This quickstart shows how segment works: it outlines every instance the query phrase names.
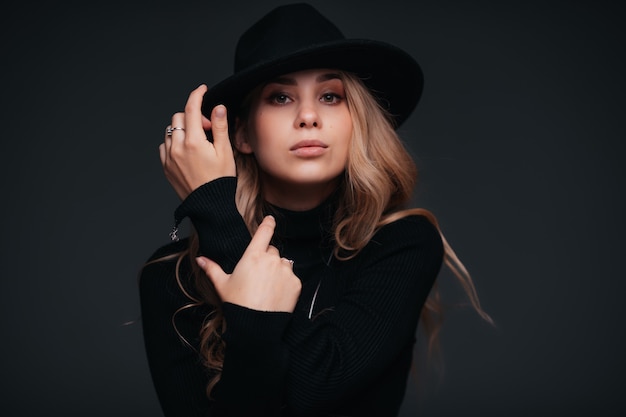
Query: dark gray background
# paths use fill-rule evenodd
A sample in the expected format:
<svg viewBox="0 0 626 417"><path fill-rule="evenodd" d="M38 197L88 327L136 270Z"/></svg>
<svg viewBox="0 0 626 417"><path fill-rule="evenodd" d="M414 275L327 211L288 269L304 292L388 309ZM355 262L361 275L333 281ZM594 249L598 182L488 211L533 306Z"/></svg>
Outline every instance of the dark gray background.
<svg viewBox="0 0 626 417"><path fill-rule="evenodd" d="M445 372L439 385L429 376L416 396L416 379L412 376L403 415L453 416L458 415L504 416L609 415L624 411L624 274L622 264L624 225L624 61L624 15L613 2L467 1L314 1L315 5L341 27L347 36L373 38L393 43L409 51L424 66L426 89L416 112L401 130L422 171L414 203L435 212L449 241L474 276L484 306L498 324L492 329L468 309L450 311L443 333ZM8 416L160 416L145 359L140 324L123 325L140 317L136 277L142 263L156 247L166 242L177 200L162 174L157 149L171 114L182 109L188 92L203 82L212 84L230 74L232 53L239 34L278 1L206 1L143 6L90 2L67 5L18 4L2 15L3 68L1 149L2 221L0 412ZM450 300L457 300L458 292L449 273L442 273L441 283Z"/></svg>

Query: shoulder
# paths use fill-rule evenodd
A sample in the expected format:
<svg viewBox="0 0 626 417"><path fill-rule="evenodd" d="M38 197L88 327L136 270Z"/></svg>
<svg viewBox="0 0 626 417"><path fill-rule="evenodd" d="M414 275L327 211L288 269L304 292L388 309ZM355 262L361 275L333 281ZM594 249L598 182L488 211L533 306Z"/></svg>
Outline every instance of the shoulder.
<svg viewBox="0 0 626 417"><path fill-rule="evenodd" d="M352 282L368 287L372 286L378 291L390 291L394 293L396 298L407 297L414 301L427 296L442 266L444 257L444 250L442 238L437 227L430 222L427 217L420 215L409 215L398 219L381 227L363 249L347 264L357 269Z"/></svg>
<svg viewBox="0 0 626 417"><path fill-rule="evenodd" d="M422 215L408 215L383 226L377 231L368 245L377 246L383 245L400 246L412 246L431 247L434 249L443 248L443 244L440 233L435 225L426 217Z"/></svg>
<svg viewBox="0 0 626 417"><path fill-rule="evenodd" d="M160 286L169 285L175 281L177 266L180 256L185 252L189 244L189 239L186 238L179 241L169 243L158 248L152 254L142 266L139 277L140 288L145 288L151 286ZM183 270L187 270L187 261L180 264Z"/></svg>
<svg viewBox="0 0 626 417"><path fill-rule="evenodd" d="M187 249L189 245L189 238L185 238L178 241L168 243L156 249L148 259L146 263L158 261L160 259L164 260L173 255L179 254Z"/></svg>
<svg viewBox="0 0 626 417"><path fill-rule="evenodd" d="M357 263L366 268L376 265L390 265L403 266L409 269L422 268L432 269L433 272L438 270L443 262L444 250L442 238L437 227L430 222L427 217L420 215L409 215L398 219L381 227L367 244L353 260Z"/></svg>

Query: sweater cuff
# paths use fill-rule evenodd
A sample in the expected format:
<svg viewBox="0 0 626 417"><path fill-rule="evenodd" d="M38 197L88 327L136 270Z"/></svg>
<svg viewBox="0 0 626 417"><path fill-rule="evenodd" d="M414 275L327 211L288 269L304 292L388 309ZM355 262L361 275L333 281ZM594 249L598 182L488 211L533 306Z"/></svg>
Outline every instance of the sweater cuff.
<svg viewBox="0 0 626 417"><path fill-rule="evenodd" d="M240 344L263 346L269 346L273 344L281 342L284 333L292 317L292 313L284 312L261 311L234 304L225 302L222 306L224 316L226 324L226 330L223 335L223 340L230 346L236 346Z"/></svg>
<svg viewBox="0 0 626 417"><path fill-rule="evenodd" d="M221 214L228 214L230 210L234 208L236 212L235 196L237 180L236 177L221 177L204 184L193 191L187 197L178 207L175 211L175 223L177 227L182 221L186 217L202 219L203 218L219 216Z"/></svg>
<svg viewBox="0 0 626 417"><path fill-rule="evenodd" d="M199 187L190 194L177 209L175 213L176 225L180 223L184 217L189 217L199 237L199 253L218 263L226 273L231 273L247 247L251 239L250 234L244 221L236 206L235 199L237 184L237 177L222 177L207 183Z"/></svg>

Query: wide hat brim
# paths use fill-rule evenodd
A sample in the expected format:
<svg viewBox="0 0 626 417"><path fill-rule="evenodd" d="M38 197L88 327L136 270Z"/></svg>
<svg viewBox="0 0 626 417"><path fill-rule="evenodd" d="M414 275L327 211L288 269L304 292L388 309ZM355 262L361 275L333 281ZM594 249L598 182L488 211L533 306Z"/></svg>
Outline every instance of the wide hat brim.
<svg viewBox="0 0 626 417"><path fill-rule="evenodd" d="M348 71L359 76L380 104L388 113L395 128L399 127L410 115L415 108L421 96L423 88L423 72L414 58L401 49L385 42L363 39L340 39L327 42L311 45L280 57L258 62L238 72L209 88L203 99L202 112L209 119L212 109L219 104L224 104L231 115L236 114L243 100L253 88L278 76L297 71L316 68L324 68Z"/></svg>

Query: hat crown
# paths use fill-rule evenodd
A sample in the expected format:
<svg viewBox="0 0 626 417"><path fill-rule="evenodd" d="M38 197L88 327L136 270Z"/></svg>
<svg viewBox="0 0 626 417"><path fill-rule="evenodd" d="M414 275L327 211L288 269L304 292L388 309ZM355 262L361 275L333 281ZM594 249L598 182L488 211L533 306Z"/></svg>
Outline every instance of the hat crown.
<svg viewBox="0 0 626 417"><path fill-rule="evenodd" d="M280 6L268 13L242 34L237 44L235 55L234 72L239 72L249 67L283 57L296 52L305 50L313 46L346 39L340 30L330 21L309 4L302 3Z"/></svg>
<svg viewBox="0 0 626 417"><path fill-rule="evenodd" d="M358 77L385 111L394 127L398 127L406 120L417 104L423 90L423 74L417 62L407 52L387 43L373 40L345 38L337 26L307 3L297 3L277 7L266 14L241 35L236 45L233 74L211 88L203 98L202 113L209 117L214 106L221 103L235 113L240 110L246 96L258 86L278 76L313 68L330 68L351 73Z"/></svg>

